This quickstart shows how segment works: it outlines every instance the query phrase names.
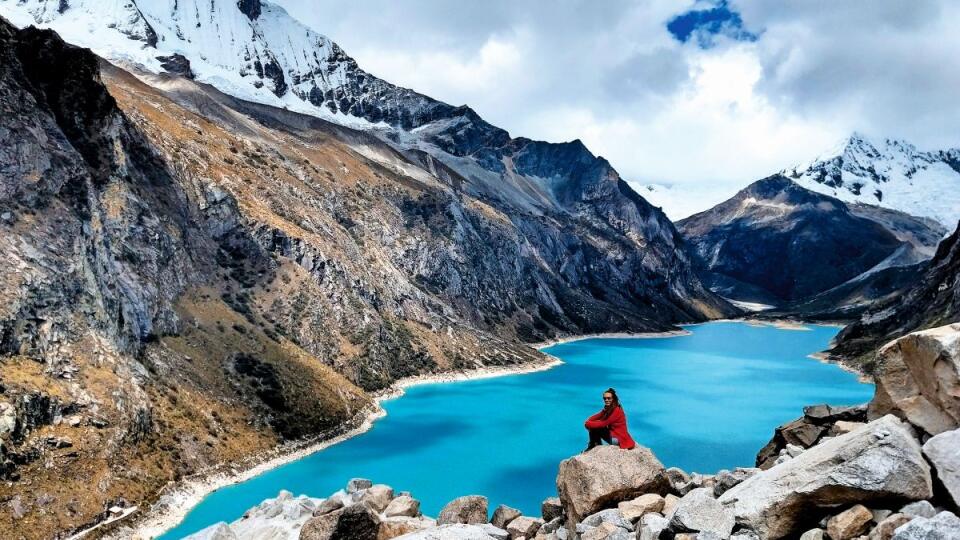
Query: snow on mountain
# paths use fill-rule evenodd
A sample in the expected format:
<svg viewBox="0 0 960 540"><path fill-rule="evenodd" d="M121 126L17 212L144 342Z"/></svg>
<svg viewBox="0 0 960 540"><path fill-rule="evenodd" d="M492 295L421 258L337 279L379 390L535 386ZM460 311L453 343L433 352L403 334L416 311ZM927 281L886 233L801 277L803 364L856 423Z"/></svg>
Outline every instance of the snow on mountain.
<svg viewBox="0 0 960 540"><path fill-rule="evenodd" d="M881 142L875 142L860 134L855 133L835 149L807 164L784 170L782 174L791 178L805 188L849 202L865 203L898 210L915 216L928 217L936 220L949 230L956 228L960 215L960 149L933 151L921 151L911 144L901 140L886 139Z"/></svg>
<svg viewBox="0 0 960 540"><path fill-rule="evenodd" d="M739 188L727 185L713 185L706 182L693 186L689 185L629 182L634 189L652 204L662 209L671 220L678 221L713 207L736 194Z"/></svg>

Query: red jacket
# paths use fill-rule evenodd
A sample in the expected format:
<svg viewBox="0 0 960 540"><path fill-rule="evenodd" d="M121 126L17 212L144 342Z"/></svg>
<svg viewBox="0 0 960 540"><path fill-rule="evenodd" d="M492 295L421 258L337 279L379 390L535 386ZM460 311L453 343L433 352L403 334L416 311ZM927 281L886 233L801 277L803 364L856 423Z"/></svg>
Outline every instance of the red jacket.
<svg viewBox="0 0 960 540"><path fill-rule="evenodd" d="M622 449L632 449L636 446L635 442L627 431L626 418L622 407L617 406L607 419L603 419L603 410L588 418L585 423L585 427L588 429L609 428L611 436L619 441L619 447Z"/></svg>

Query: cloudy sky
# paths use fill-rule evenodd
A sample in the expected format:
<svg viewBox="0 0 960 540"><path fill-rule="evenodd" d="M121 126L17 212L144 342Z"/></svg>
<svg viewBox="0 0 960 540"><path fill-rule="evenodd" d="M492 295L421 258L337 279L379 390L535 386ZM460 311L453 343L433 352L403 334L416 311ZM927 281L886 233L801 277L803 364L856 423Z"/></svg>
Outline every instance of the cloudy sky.
<svg viewBox="0 0 960 540"><path fill-rule="evenodd" d="M274 0L302 21L335 40L370 73L453 104L467 104L512 134L552 141L583 140L594 153L605 157L636 187L650 182L672 186L666 210L675 218L706 208L756 179L827 152L855 130L874 137L905 138L924 150L960 145L960 1L894 0L768 2L763 0L529 1L363 0Z"/></svg>

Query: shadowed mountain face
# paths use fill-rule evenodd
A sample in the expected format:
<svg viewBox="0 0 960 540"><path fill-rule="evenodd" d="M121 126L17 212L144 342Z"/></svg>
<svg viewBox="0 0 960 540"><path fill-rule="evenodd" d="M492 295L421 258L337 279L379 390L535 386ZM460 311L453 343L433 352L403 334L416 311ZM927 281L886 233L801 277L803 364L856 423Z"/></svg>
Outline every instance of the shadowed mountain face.
<svg viewBox="0 0 960 540"><path fill-rule="evenodd" d="M855 211L839 200L804 189L782 176L776 175L752 184L727 201L707 211L679 221L679 228L690 244L709 281L721 294L740 299L780 305L808 299L851 280L892 257L913 264L918 257L905 253L917 250L911 242L903 241L879 222L862 216L867 210ZM916 219L900 215L904 228L920 231L919 235L929 242L929 226Z"/></svg>
<svg viewBox="0 0 960 540"><path fill-rule="evenodd" d="M859 363L869 370L873 369L874 353L878 347L911 331L936 327L960 321L960 228L942 242L922 277L911 287L888 301L873 307L856 322L848 326L837 336L834 348L830 351L833 356L845 361Z"/></svg>
<svg viewBox="0 0 960 540"><path fill-rule="evenodd" d="M130 73L99 62L89 51L68 46L50 31L16 29L0 20L0 224L0 252L11 270L0 275L0 412L13 430L0 433L0 499L18 503L0 506L0 530L15 530L28 538L47 538L97 520L114 501L150 502L161 485L218 463L235 462L280 442L350 427L370 402L368 393L407 375L536 361L543 358L524 343L568 333L664 330L683 322L735 314L735 310L699 284L672 223L628 188L609 165L577 143L556 145L512 138L499 147L501 173L477 166L483 151L463 157L415 148L290 111L240 100L184 77Z"/></svg>

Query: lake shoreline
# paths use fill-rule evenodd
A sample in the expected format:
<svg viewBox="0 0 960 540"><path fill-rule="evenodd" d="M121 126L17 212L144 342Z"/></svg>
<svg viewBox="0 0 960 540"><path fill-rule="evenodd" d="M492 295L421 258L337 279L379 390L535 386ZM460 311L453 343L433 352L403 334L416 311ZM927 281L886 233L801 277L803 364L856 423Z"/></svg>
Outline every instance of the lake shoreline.
<svg viewBox="0 0 960 540"><path fill-rule="evenodd" d="M211 469L167 485L160 493L158 500L166 499L161 509L151 509L133 516L133 521L123 524L118 522L115 529L103 535L105 539L149 540L163 535L181 523L189 512L210 494L219 489L245 481L265 472L298 460L364 433L387 414L381 405L385 401L401 397L407 388L419 385L467 381L544 371L563 364L563 360L542 352L544 360L509 366L486 366L467 371L458 371L410 376L396 381L389 387L371 394L374 403L358 413L343 425L346 431L336 430L309 439L284 443L270 450L253 455L239 463L223 463ZM70 538L81 538L91 528L78 533Z"/></svg>

